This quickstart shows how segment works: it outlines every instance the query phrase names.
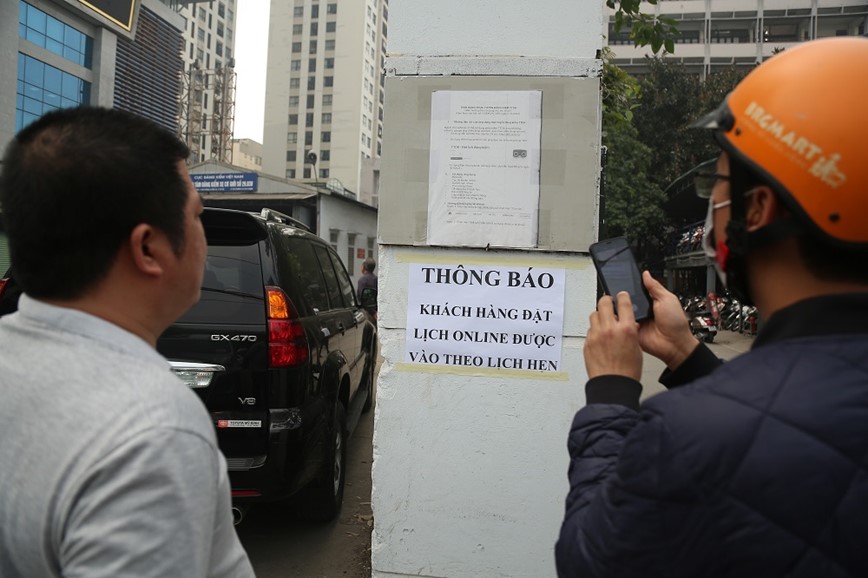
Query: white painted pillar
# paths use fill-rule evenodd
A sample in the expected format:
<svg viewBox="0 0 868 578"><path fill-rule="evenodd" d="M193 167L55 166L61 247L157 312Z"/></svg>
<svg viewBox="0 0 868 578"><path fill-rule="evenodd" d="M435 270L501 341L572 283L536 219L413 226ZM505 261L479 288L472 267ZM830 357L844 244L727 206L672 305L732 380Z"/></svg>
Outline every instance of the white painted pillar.
<svg viewBox="0 0 868 578"><path fill-rule="evenodd" d="M586 249L597 237L600 143L599 51L602 47L603 3L568 0L436 0L394 0L390 3L383 158L379 218L379 328L384 362L379 377L375 419L373 481L374 535L372 545L373 576L491 577L496 576L536 577L555 576L553 550L561 522L568 485L566 439L573 415L584 403L585 372L581 348L596 297L596 276ZM428 197L431 92L438 90L539 90L543 92L538 240L536 248L488 250L464 247L428 247L426 240ZM454 367L407 363L408 282L411 265L418 263L450 264L473 263L504 267L545 267L566 270L562 356L557 372L456 371Z"/></svg>

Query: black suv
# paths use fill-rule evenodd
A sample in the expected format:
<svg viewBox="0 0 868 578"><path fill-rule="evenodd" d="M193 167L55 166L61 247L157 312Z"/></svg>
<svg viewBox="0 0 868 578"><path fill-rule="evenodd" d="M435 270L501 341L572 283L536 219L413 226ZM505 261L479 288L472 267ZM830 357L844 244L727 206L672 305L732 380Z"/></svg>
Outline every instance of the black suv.
<svg viewBox="0 0 868 578"><path fill-rule="evenodd" d="M220 447L227 459L237 523L245 506L251 502L282 500L298 494L297 504L307 519L325 522L338 514L343 499L346 440L362 413L371 409L377 349L376 327L357 301L350 278L333 249L294 219L264 208L261 214L232 210L206 208L201 217L209 246L201 299L160 337L156 348L169 359L175 372L198 393L212 415ZM0 281L0 315L15 311L20 290L11 275Z"/></svg>
<svg viewBox="0 0 868 578"><path fill-rule="evenodd" d="M201 215L209 246L201 299L159 338L156 349L171 361L174 371L200 395L213 418L220 446L227 460L235 504L285 499L303 490L299 503L308 519L327 521L337 515L343 498L346 440L362 413L371 408L377 349L376 328L357 301L351 280L334 249L295 220L265 208L261 214L209 208Z"/></svg>

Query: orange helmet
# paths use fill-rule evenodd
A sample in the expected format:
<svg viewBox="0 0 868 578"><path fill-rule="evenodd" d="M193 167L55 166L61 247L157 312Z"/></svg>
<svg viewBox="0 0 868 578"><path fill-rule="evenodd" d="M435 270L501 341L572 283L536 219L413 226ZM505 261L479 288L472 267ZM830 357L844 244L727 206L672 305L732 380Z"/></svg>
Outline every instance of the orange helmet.
<svg viewBox="0 0 868 578"><path fill-rule="evenodd" d="M845 244L868 247L868 141L863 142L868 124L868 38L838 37L807 42L790 48L766 61L741 81L718 110L696 122L693 126L717 129L720 145L730 154L742 160L768 180L783 196L783 200L802 222L809 224L815 233Z"/></svg>

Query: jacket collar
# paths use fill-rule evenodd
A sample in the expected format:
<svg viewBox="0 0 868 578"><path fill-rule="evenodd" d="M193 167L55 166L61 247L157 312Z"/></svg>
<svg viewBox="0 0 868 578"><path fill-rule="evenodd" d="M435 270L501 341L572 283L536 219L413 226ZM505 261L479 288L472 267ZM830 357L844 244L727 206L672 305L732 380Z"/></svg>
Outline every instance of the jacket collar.
<svg viewBox="0 0 868 578"><path fill-rule="evenodd" d="M868 293L854 293L817 297L804 300L780 310L773 315L762 328L753 344L752 349L783 340L818 336L862 334L868 336Z"/></svg>

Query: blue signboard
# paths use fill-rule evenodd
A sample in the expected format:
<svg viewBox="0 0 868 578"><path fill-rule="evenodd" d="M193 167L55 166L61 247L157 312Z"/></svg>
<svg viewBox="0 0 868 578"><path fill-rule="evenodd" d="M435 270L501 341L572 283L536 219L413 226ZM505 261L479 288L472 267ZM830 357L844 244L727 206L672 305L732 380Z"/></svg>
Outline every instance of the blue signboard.
<svg viewBox="0 0 868 578"><path fill-rule="evenodd" d="M257 173L208 173L206 174L191 174L192 181L197 191L202 192L220 192L241 191L256 192L258 184L258 177Z"/></svg>

